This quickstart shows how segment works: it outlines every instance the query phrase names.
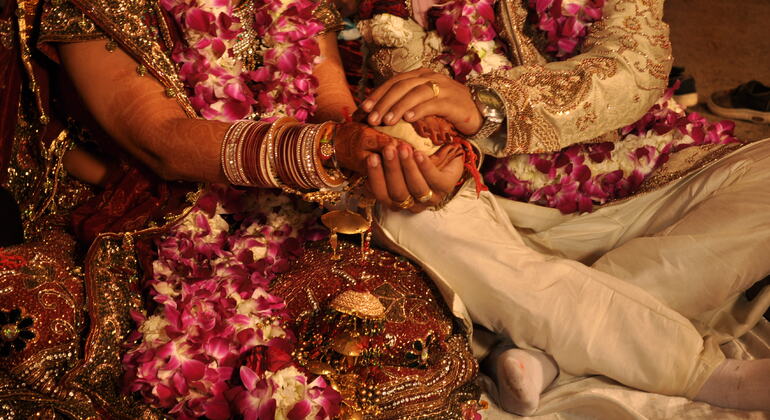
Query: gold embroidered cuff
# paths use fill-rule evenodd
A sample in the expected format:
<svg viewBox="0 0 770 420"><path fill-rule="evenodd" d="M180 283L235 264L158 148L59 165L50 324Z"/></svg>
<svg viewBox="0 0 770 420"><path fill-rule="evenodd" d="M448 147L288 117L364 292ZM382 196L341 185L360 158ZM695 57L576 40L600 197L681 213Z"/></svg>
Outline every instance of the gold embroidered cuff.
<svg viewBox="0 0 770 420"><path fill-rule="evenodd" d="M343 20L339 12L332 2L328 0L323 0L318 3L316 8L313 12L313 16L320 21L324 28L318 35L322 35L331 32L340 32L344 27Z"/></svg>

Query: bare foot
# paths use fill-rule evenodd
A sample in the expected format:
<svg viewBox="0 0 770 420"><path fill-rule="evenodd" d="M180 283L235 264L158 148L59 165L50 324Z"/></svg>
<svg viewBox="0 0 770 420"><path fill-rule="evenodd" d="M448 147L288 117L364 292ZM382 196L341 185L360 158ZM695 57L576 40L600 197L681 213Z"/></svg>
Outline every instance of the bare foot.
<svg viewBox="0 0 770 420"><path fill-rule="evenodd" d="M497 384L499 402L502 408L509 412L524 416L529 416L537 410L541 392L555 380L558 369L556 364L551 357L544 353L536 350L520 349L512 347L504 347L493 352L488 358L489 372Z"/></svg>

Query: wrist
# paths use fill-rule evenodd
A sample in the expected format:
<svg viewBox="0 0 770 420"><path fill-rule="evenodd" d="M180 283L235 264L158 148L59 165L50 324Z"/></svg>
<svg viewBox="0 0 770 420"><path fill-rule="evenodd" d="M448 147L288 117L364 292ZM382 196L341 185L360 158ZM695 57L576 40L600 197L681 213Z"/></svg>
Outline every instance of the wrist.
<svg viewBox="0 0 770 420"><path fill-rule="evenodd" d="M471 92L478 112L482 120L480 126L468 140L481 140L488 137L498 130L502 125L506 117L504 104L495 91L487 88L479 87L472 87Z"/></svg>

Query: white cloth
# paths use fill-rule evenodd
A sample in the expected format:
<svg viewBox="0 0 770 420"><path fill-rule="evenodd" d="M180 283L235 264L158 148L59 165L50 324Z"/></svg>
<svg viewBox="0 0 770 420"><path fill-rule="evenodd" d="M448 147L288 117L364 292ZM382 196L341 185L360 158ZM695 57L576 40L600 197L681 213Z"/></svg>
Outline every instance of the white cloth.
<svg viewBox="0 0 770 420"><path fill-rule="evenodd" d="M746 146L700 170L655 191L599 208L593 213L563 216L556 210L510 201L483 192L479 199L468 185L441 211L417 213L382 211L379 221L387 243L419 262L432 275L455 314L509 337L519 346L542 349L553 356L563 371L575 375L602 374L634 388L670 395L694 396L724 355L717 345L752 328L770 303L770 290L765 290L749 304L740 298L741 292L770 271L770 140ZM572 259L593 263L593 269Z"/></svg>

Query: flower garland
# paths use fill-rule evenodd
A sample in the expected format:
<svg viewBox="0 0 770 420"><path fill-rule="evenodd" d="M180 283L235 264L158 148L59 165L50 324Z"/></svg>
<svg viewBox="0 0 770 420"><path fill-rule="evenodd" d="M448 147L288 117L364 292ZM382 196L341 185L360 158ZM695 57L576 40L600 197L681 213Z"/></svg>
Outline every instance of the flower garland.
<svg viewBox="0 0 770 420"><path fill-rule="evenodd" d="M601 19L605 0L529 0L529 5L536 13L536 27L546 34L547 41L545 51L558 59L562 60L574 56L578 51L580 45L586 36L589 27L592 23Z"/></svg>
<svg viewBox="0 0 770 420"><path fill-rule="evenodd" d="M211 188L199 201L195 209L166 236L157 241L158 259L153 262L153 274L147 285L156 307L150 317L136 311L132 314L139 327L128 341L142 340L123 357L125 389L129 392L137 392L148 404L165 409L182 420L205 416L211 419L228 419L237 414L254 419L332 418L337 413L340 397L320 376L312 380L295 367L290 356L294 337L282 324L286 316L282 300L266 291L275 275L287 269L290 259L300 254L303 241L320 239L325 231L317 224L318 212L304 213L297 211L289 197L270 190L241 191L220 186Z"/></svg>
<svg viewBox="0 0 770 420"><path fill-rule="evenodd" d="M494 159L485 172L484 179L494 193L511 199L539 204L559 209L562 213L587 212L593 210L593 205L628 196L636 190L651 172L667 161L670 154L686 147L709 144L723 144L739 142L732 134L735 124L729 120L712 124L697 113L686 114L671 98L676 87L674 86L636 123L622 129L622 141L593 144L577 144L555 153L522 155L501 159Z"/></svg>
<svg viewBox="0 0 770 420"><path fill-rule="evenodd" d="M315 109L315 92L319 83L312 74L313 66L318 63L320 52L317 42L313 38L324 27L311 15L315 5L311 0L253 0L254 15L245 17L250 20L244 23L236 14L231 1L201 0L161 0L162 6L169 11L182 29L187 45L178 45L171 56L180 66L179 77L189 87L191 103L204 118L211 120L232 121L245 118L281 114L293 116L303 122ZM251 49L258 49L263 63L254 69L248 68L236 54L234 47L251 35L264 41L264 45L247 45ZM251 26L253 33L244 30Z"/></svg>
<svg viewBox="0 0 770 420"><path fill-rule="evenodd" d="M497 38L497 33L494 27L494 0L459 0L450 2L441 8L440 16L435 22L436 30L447 50L438 58L450 67L456 80L464 83L468 78L479 74L483 74L499 68L510 68L511 64L503 52L503 46Z"/></svg>
<svg viewBox="0 0 770 420"><path fill-rule="evenodd" d="M146 402L182 419L227 419L238 415L246 419L329 419L338 415L340 395L320 377L311 378L297 369L290 358L295 336L283 326L286 315L281 299L266 292L271 280L301 253L303 241L322 239L326 231L317 224L319 212L301 213L287 196L268 190L245 191L212 185L190 213L165 236L156 241L158 252L147 287L155 305L150 316L137 312L131 313L139 328L129 338L130 348L123 358L125 391L136 393ZM204 118L229 121L251 116L292 115L302 121L315 110L314 93L317 83L311 73L318 56L318 44L311 38L322 28L311 16L313 3L308 0L267 0L255 3L254 22L248 25L271 46L261 49L263 64L251 71L234 55L234 46L248 35L228 0L162 0L162 4L180 24L189 46L175 49L173 57L180 65L180 76L191 91L191 103Z"/></svg>

